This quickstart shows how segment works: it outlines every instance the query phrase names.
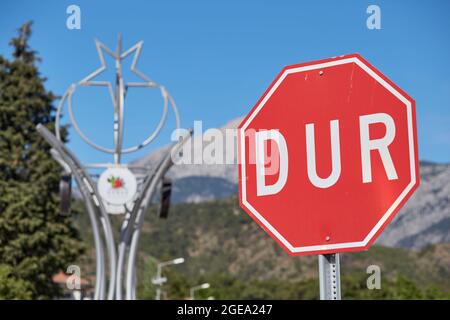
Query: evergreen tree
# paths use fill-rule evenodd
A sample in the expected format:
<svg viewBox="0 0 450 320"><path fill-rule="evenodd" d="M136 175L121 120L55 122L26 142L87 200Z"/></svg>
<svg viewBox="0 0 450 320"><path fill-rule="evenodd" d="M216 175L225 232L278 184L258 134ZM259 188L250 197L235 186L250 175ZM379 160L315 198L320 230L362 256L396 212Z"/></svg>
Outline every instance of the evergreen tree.
<svg viewBox="0 0 450 320"><path fill-rule="evenodd" d="M13 270L11 266L3 265L0 264L0 300L7 299L30 299L32 295L29 287L28 283L22 280L15 277Z"/></svg>
<svg viewBox="0 0 450 320"><path fill-rule="evenodd" d="M54 94L43 87L46 79L41 76L36 65L39 60L35 51L31 50L28 43L31 32L31 22L27 22L18 31L18 37L11 40L10 44L13 48L12 60L0 55L0 262L5 268L9 266L8 280L14 276L21 285L29 288L32 298L44 299L56 296L60 290L52 281L52 276L60 270L66 270L67 266L73 263L82 250L83 246L70 218L59 215L59 200L57 195L61 170L58 164L51 158L49 145L40 137L35 128L39 122L51 130L54 130Z"/></svg>

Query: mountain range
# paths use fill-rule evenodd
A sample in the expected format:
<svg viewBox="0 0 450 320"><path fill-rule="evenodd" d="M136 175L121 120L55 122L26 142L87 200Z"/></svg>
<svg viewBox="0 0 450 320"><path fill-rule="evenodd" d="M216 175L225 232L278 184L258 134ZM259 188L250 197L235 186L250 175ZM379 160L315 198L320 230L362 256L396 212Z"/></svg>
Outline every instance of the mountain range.
<svg viewBox="0 0 450 320"><path fill-rule="evenodd" d="M431 244L450 242L450 164L444 164L422 161L420 165L420 172L421 182L419 188L408 202L399 212L377 241L377 244L386 246L419 249ZM232 154L233 162L228 164L201 164L209 156L207 155L202 159L205 148L204 140L200 134L192 138L191 151L193 162L199 164L184 164L174 165L168 174L173 181L172 201L176 203L197 203L225 198L236 195L238 191L238 177L236 143L235 139L226 144L227 148L222 149L224 160L226 153ZM156 164L170 147L166 146L146 156L135 161L134 164L149 166ZM231 121L218 130L225 134L226 130L235 130L243 118L239 118Z"/></svg>

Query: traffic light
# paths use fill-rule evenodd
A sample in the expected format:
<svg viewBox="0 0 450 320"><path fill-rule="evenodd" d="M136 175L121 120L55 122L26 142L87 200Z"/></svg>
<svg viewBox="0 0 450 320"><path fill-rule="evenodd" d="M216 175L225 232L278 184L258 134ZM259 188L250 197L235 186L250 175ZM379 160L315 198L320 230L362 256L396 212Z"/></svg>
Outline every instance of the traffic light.
<svg viewBox="0 0 450 320"><path fill-rule="evenodd" d="M71 197L71 180L72 178L70 173L63 172L61 176L59 187L60 199L60 214L66 216L70 215Z"/></svg>
<svg viewBox="0 0 450 320"><path fill-rule="evenodd" d="M160 218L166 219L168 215L170 206L170 201L172 189L172 180L169 178L165 177L162 179L161 192L161 200L158 216Z"/></svg>

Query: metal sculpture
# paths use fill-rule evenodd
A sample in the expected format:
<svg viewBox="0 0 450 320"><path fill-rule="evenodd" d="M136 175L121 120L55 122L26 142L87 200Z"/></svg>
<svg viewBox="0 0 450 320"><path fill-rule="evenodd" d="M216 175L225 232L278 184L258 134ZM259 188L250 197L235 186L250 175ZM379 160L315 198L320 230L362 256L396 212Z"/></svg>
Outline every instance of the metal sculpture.
<svg viewBox="0 0 450 320"><path fill-rule="evenodd" d="M96 70L76 84L72 84L63 96L57 108L54 134L41 124L37 125L37 131L52 147L51 154L63 169L60 193L62 197L61 214L69 214L70 181L73 176L82 196L92 226L96 257L96 274L94 299L136 299L136 261L139 239L145 215L160 184L162 184L162 206L158 216L166 217L170 195L170 181L164 176L172 165L172 154L179 152L182 146L190 137L192 132L172 145L156 167L152 168L121 163L122 155L138 151L154 140L165 124L170 106L174 114L176 129L180 128L180 120L176 104L166 88L152 80L136 68L142 48L143 42L139 42L126 51L122 52L122 40L119 34L116 51L112 51L99 41L95 41L101 66ZM107 86L113 104L114 116L113 130L114 134L114 148L110 149L97 144L87 137L80 128L74 116L73 105L73 96L79 86ZM158 89L163 97L163 112L160 120L154 131L138 145L126 148L123 147L124 124L124 102L128 89L134 87ZM102 197L94 176L88 170L101 168L108 169L129 169L142 172L136 192L130 201L121 205L111 204ZM82 164L62 141L60 119L67 100L69 120L78 135L89 145L95 149L113 156L114 163ZM116 77L114 85L110 82L92 80L107 69L103 52L115 59ZM122 74L122 60L134 53L130 70L142 80L142 82L124 82ZM109 215L117 212L123 210L124 217L117 246L114 238ZM120 187L123 182L115 177L108 181L115 187ZM103 239L106 244L106 260ZM109 269L107 281L106 265Z"/></svg>

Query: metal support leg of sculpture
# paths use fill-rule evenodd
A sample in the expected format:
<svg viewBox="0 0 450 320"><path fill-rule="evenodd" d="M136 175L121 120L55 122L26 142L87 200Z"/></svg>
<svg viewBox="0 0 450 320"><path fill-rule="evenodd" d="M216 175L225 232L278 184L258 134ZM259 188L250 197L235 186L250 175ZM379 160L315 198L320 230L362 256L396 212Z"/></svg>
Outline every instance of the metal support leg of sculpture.
<svg viewBox="0 0 450 320"><path fill-rule="evenodd" d="M65 170L73 175L83 197L86 209L88 213L93 231L96 254L96 278L94 300L104 299L106 286L105 275L105 264L103 244L97 219L98 218L102 225L108 254L109 268L108 299L122 299L123 275L126 274L126 300L136 299L135 281L136 277L135 267L139 236L144 220L145 214L148 210L158 184L173 164L172 159L172 154L179 151L182 146L190 137L192 132L171 148L156 168L156 170L144 180L140 195L136 198L132 212L127 214L121 228L118 250L118 256L116 256L116 248L109 218L94 182L78 160L63 143L44 126L38 124L37 131L52 147L52 154ZM125 260L127 260L127 267L124 271ZM127 259L126 254L128 249L129 255Z"/></svg>
<svg viewBox="0 0 450 320"><path fill-rule="evenodd" d="M102 225L105 236L109 259L110 275L110 279L108 293L108 299L113 300L114 296L116 272L116 252L114 246L113 233L108 215L98 194L96 187L91 178L85 171L75 156L45 127L39 124L36 129L41 135L52 147L58 154L60 158L70 169L79 187L84 200L85 205L88 212L93 230L94 242L96 250L96 258L97 262L96 271L96 281L94 299L104 299L105 289L104 281L105 272L103 246L97 222L97 215L93 203L96 205L100 212L100 221Z"/></svg>

